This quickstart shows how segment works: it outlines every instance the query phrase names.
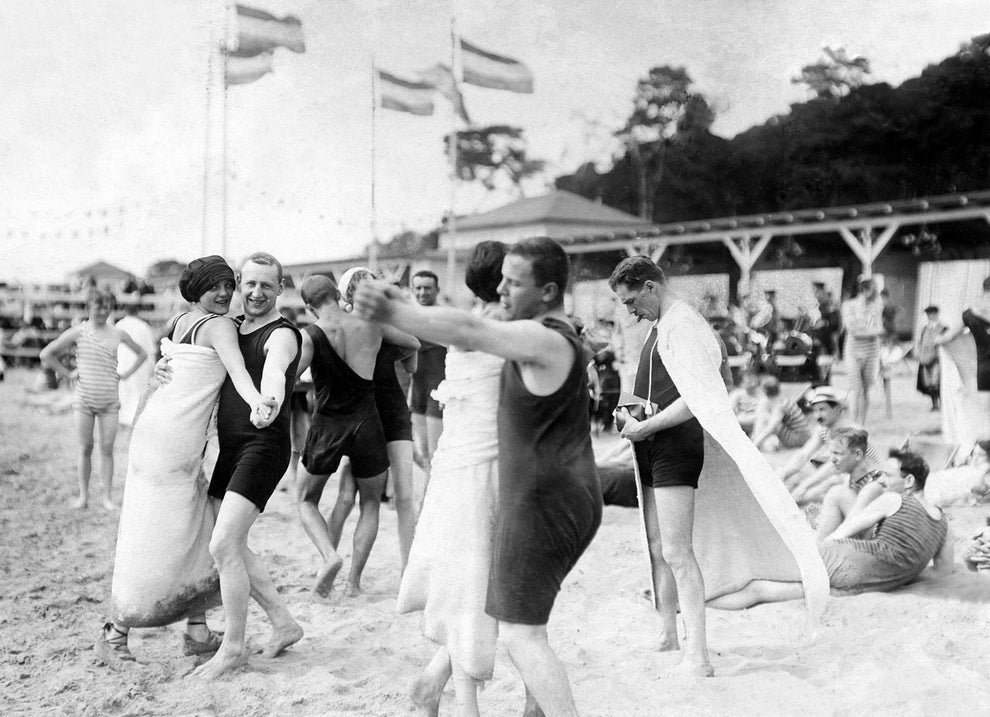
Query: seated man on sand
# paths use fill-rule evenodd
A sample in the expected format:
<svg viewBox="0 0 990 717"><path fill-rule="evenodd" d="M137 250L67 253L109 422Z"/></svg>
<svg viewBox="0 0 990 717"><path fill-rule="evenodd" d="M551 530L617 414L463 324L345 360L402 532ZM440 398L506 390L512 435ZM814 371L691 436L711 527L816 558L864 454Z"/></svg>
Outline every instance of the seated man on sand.
<svg viewBox="0 0 990 717"><path fill-rule="evenodd" d="M741 427L748 435L752 434L756 420L758 407L763 396L757 371L752 368L747 368L742 375L739 388L731 389L729 396L730 405Z"/></svg>
<svg viewBox="0 0 990 717"><path fill-rule="evenodd" d="M824 498L818 520L817 533L819 540L827 539L849 516L860 512L884 492L884 470L876 467L868 455L868 433L862 429L848 427L835 430L831 445L831 461L838 474L848 474L848 480L829 489ZM923 482L929 474L926 467Z"/></svg>
<svg viewBox="0 0 990 717"><path fill-rule="evenodd" d="M954 541L944 514L927 500L924 491L928 470L926 462L919 455L906 451L892 450L883 470L889 490L845 519L818 548L827 571L832 589L846 592L889 591L911 583L932 561L937 575L944 576L952 573ZM743 591L707 602L709 607L725 609L743 609L761 603L801 599L800 585L770 581L754 581ZM857 539L852 536L871 534L869 539Z"/></svg>
<svg viewBox="0 0 990 717"><path fill-rule="evenodd" d="M775 376L765 376L761 382L763 397L759 400L752 435L753 441L759 450L772 452L782 449L798 448L807 443L811 436L811 431L807 417L797 403L789 400L781 394L780 382Z"/></svg>
<svg viewBox="0 0 990 717"><path fill-rule="evenodd" d="M845 402L831 386L823 386L816 389L809 402L818 425L799 452L789 461L779 473L779 477L784 481L796 502L801 503L815 500L822 497L832 486L842 482L843 477L836 470L830 459L829 449L834 432L849 424L845 414ZM867 454L876 469L884 460L872 445L867 447Z"/></svg>

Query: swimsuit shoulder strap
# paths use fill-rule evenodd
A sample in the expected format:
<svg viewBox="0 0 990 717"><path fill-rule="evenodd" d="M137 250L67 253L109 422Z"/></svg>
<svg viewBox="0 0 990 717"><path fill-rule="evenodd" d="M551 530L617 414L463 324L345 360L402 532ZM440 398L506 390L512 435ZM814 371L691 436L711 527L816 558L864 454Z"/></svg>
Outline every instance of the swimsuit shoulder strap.
<svg viewBox="0 0 990 717"><path fill-rule="evenodd" d="M179 320L190 312L183 312L178 314L170 321L168 333L166 335L167 339L173 340L174 332Z"/></svg>
<svg viewBox="0 0 990 717"><path fill-rule="evenodd" d="M200 327L210 320L218 317L218 314L206 314L195 321L193 325L188 330L180 341L180 343L187 344L194 344L195 342L196 335Z"/></svg>

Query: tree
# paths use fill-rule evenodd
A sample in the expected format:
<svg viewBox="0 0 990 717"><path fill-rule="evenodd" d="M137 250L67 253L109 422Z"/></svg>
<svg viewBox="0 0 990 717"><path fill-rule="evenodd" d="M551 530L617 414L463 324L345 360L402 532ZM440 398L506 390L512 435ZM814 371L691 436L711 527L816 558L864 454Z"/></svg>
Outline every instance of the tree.
<svg viewBox="0 0 990 717"><path fill-rule="evenodd" d="M866 84L866 77L871 74L869 59L861 56L850 58L844 48L840 47L834 50L826 45L823 50L824 54L815 64L803 66L800 76L792 78L792 84L805 84L816 98L826 100L837 100L848 95L851 91Z"/></svg>
<svg viewBox="0 0 990 717"><path fill-rule="evenodd" d="M638 81L633 101L634 109L625 125L616 135L624 141L631 163L636 175L638 191L638 215L645 220L652 221L656 196L663 179L668 142L677 129L692 96L689 90L692 80L683 67L658 66L650 69L648 75Z"/></svg>
<svg viewBox="0 0 990 717"><path fill-rule="evenodd" d="M522 196L522 181L543 171L545 167L545 161L528 157L526 140L522 128L505 125L492 125L457 131L456 173L462 181L480 181L487 190L495 189L500 177L508 180ZM445 150L449 152L450 135L444 138Z"/></svg>

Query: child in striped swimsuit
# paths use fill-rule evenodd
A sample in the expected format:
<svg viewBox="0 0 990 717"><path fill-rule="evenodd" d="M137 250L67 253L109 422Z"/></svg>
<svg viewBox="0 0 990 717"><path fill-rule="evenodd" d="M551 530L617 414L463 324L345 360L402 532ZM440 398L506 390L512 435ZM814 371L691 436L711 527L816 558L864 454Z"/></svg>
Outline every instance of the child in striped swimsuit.
<svg viewBox="0 0 990 717"><path fill-rule="evenodd" d="M93 290L87 297L88 319L68 330L42 350L40 358L43 364L75 383L73 403L80 449L78 463L79 498L72 505L76 508L87 507L94 443L94 425L99 424L101 468L104 490L102 505L109 510L114 508L111 498L112 480L114 469L113 449L117 432L119 406L118 383L135 372L147 358L147 353L127 333L107 323L115 304L114 294L104 290ZM117 348L120 343L127 345L136 355L133 365L121 375L117 374ZM58 356L69 351L75 345L76 370L71 373L57 360Z"/></svg>

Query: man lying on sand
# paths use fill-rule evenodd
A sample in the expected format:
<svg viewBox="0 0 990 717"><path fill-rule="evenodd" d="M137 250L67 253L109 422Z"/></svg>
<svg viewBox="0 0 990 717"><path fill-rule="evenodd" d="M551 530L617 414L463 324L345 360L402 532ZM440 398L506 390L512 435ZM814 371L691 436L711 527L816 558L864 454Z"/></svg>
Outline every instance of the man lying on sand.
<svg viewBox="0 0 990 717"><path fill-rule="evenodd" d="M840 594L893 590L914 581L931 562L938 577L952 573L954 540L944 514L925 497L924 490L929 468L923 458L908 451L892 450L883 471L888 490L875 500L851 514L818 547L828 573L831 587ZM773 581L754 581L743 592L707 603L710 607L740 609L761 603L799 599L803 596L798 585ZM870 533L870 539L857 539L850 536Z"/></svg>

